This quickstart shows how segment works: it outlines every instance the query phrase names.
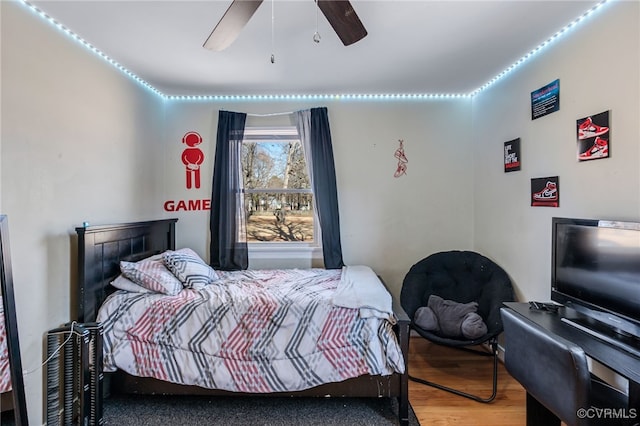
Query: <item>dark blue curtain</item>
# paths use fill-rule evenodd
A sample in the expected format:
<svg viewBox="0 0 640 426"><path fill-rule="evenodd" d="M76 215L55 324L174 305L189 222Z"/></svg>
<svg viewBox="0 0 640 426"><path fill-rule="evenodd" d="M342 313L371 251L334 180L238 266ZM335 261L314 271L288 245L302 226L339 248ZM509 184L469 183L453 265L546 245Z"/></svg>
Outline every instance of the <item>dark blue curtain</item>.
<svg viewBox="0 0 640 426"><path fill-rule="evenodd" d="M341 247L338 202L334 161L327 107L322 107L296 112L296 124L303 144L314 196L316 210L322 233L322 245L325 269L339 269L344 266Z"/></svg>
<svg viewBox="0 0 640 426"><path fill-rule="evenodd" d="M246 119L246 114L224 111L219 111L217 136L212 191L210 225L211 238L210 247L210 265L216 269L227 270L242 270L248 268L248 248L246 240L246 219L245 214L243 184L241 172L241 150Z"/></svg>

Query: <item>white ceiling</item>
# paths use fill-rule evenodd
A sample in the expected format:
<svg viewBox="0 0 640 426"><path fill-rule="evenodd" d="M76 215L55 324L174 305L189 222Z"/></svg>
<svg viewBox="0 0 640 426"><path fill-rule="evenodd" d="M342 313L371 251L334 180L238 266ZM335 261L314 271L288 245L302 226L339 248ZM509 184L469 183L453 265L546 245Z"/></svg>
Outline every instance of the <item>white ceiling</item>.
<svg viewBox="0 0 640 426"><path fill-rule="evenodd" d="M381 1L351 0L353 7L369 33L366 38L348 47L343 46L322 14L318 14L318 30L322 37L321 43L315 44L312 37L316 29L316 8L313 0L282 1L265 0L234 43L223 52L213 52L201 47L229 5L230 0L202 1L102 1L98 0L68 1L37 0L30 2L127 69L166 95L259 95L344 94L449 93L464 94L473 92L597 4L596 0L542 1L510 0L488 1ZM274 11L273 42L272 37L272 6ZM275 64L269 59L275 54Z"/></svg>

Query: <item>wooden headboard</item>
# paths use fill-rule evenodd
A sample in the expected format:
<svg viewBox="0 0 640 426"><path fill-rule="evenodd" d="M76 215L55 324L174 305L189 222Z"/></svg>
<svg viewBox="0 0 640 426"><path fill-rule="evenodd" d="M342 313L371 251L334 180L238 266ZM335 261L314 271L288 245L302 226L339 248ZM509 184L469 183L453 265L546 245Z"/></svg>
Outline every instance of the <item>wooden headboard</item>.
<svg viewBox="0 0 640 426"><path fill-rule="evenodd" d="M78 307L76 320L81 323L95 321L98 310L104 300L114 290L109 283L120 274L119 264L121 260L130 259L136 255L162 252L169 249L175 250L175 225L178 219L168 219L107 225L80 227L75 229L78 236L78 289L77 299Z"/></svg>

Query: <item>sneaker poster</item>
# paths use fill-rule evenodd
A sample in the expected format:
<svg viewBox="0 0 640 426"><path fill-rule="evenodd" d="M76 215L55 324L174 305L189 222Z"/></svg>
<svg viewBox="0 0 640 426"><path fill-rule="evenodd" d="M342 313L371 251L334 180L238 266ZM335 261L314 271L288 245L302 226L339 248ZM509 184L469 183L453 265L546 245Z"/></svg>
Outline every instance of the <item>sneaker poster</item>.
<svg viewBox="0 0 640 426"><path fill-rule="evenodd" d="M554 177L534 178L531 179L531 206L555 207L559 207L559 176Z"/></svg>
<svg viewBox="0 0 640 426"><path fill-rule="evenodd" d="M577 155L578 161L585 161L609 157L610 139L609 134L610 130L609 123L609 110L598 114L578 119L576 124L577 140Z"/></svg>

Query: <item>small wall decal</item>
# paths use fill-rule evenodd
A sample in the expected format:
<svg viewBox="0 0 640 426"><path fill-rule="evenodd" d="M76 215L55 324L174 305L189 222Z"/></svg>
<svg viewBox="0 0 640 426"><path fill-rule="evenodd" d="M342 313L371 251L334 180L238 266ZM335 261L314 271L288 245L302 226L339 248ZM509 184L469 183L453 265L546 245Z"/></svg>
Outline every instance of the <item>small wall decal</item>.
<svg viewBox="0 0 640 426"><path fill-rule="evenodd" d="M197 146L202 143L202 137L196 132L191 131L185 134L182 139L182 143L186 144L187 148L183 152L181 157L182 161L186 168L186 188L189 189L196 188L194 189L200 188L200 166L204 160L204 154Z"/></svg>
<svg viewBox="0 0 640 426"><path fill-rule="evenodd" d="M399 147L395 150L394 156L398 161L397 168L394 174L394 177L397 178L401 176L406 174L408 160L405 154L403 145L405 140L399 138Z"/></svg>
<svg viewBox="0 0 640 426"><path fill-rule="evenodd" d="M504 143L504 173L509 172L521 170L520 139L518 138Z"/></svg>
<svg viewBox="0 0 640 426"><path fill-rule="evenodd" d="M577 157L579 161L585 161L609 157L610 143L609 110L601 113L583 118L577 120L576 126L577 136Z"/></svg>
<svg viewBox="0 0 640 426"><path fill-rule="evenodd" d="M555 207L559 207L559 179L558 175L553 177L535 178L531 178L531 206Z"/></svg>

